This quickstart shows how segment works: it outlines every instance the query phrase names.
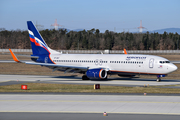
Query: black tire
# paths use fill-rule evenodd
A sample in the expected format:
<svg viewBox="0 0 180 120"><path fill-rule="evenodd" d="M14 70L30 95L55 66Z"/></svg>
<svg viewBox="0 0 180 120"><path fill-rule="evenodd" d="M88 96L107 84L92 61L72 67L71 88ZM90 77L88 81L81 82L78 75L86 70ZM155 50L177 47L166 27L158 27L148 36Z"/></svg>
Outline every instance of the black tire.
<svg viewBox="0 0 180 120"><path fill-rule="evenodd" d="M156 81L159 82L162 80L159 78L158 77Z"/></svg>
<svg viewBox="0 0 180 120"><path fill-rule="evenodd" d="M82 80L89 80L89 78L85 75L83 75L82 78Z"/></svg>

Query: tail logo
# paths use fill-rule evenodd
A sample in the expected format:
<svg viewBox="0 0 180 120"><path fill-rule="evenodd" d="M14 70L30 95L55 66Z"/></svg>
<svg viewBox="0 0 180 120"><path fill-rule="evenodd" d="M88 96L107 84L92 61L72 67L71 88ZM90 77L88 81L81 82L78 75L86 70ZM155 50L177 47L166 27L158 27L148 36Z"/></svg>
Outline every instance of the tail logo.
<svg viewBox="0 0 180 120"><path fill-rule="evenodd" d="M32 31L28 30L30 39L31 43L32 42L37 46L43 47L45 49L50 53L48 49L48 46L45 44L40 40L36 37L34 35Z"/></svg>
<svg viewBox="0 0 180 120"><path fill-rule="evenodd" d="M48 63L48 57L45 57L44 62L44 63Z"/></svg>

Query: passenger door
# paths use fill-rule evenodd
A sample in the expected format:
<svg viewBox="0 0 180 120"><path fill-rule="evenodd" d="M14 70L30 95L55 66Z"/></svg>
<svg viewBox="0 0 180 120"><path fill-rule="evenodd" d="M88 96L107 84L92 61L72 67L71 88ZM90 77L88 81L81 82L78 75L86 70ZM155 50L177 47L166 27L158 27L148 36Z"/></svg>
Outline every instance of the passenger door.
<svg viewBox="0 0 180 120"><path fill-rule="evenodd" d="M154 66L154 59L152 57L149 61L149 68L153 68Z"/></svg>

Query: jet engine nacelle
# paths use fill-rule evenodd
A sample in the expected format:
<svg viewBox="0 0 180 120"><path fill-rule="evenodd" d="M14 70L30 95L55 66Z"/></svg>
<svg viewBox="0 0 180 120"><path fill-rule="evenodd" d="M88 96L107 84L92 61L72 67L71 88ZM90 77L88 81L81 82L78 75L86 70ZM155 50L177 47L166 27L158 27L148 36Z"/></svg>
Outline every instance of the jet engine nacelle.
<svg viewBox="0 0 180 120"><path fill-rule="evenodd" d="M89 78L96 79L106 79L107 77L107 71L103 69L99 68L97 69L90 69L86 72L86 76Z"/></svg>

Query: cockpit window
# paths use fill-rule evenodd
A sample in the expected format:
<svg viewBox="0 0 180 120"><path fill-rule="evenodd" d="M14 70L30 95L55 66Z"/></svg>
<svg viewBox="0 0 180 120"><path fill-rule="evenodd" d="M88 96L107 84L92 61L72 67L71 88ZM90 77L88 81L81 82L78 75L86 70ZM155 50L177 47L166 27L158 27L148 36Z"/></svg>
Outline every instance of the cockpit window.
<svg viewBox="0 0 180 120"><path fill-rule="evenodd" d="M170 61L160 61L158 62L163 64L164 63L170 63Z"/></svg>

